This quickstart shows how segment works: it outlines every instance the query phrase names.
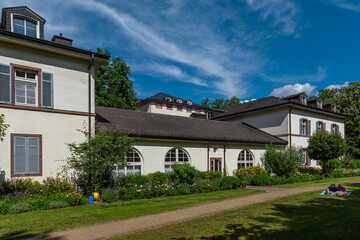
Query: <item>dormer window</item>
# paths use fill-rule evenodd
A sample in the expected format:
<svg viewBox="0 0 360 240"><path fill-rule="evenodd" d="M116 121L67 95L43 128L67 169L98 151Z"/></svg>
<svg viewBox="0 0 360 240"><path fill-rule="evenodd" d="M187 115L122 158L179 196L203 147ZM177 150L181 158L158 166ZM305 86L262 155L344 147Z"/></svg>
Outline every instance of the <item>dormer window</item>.
<svg viewBox="0 0 360 240"><path fill-rule="evenodd" d="M177 99L176 101L181 104L183 101L181 99Z"/></svg>
<svg viewBox="0 0 360 240"><path fill-rule="evenodd" d="M171 102L171 98L170 97L166 97L165 100L165 101L170 102Z"/></svg>
<svg viewBox="0 0 360 240"><path fill-rule="evenodd" d="M213 118L213 111L208 111L207 114L207 119L209 119Z"/></svg>
<svg viewBox="0 0 360 240"><path fill-rule="evenodd" d="M307 99L306 96L300 96L300 103L304 105L308 104L307 103Z"/></svg>
<svg viewBox="0 0 360 240"><path fill-rule="evenodd" d="M19 16L14 16L16 15L12 16L12 32L27 36L31 37L38 38L38 22L30 19Z"/></svg>
<svg viewBox="0 0 360 240"><path fill-rule="evenodd" d="M336 106L337 105L333 104L331 106L331 111L336 112Z"/></svg>
<svg viewBox="0 0 360 240"><path fill-rule="evenodd" d="M192 101L188 100L187 103L188 105L192 105Z"/></svg>
<svg viewBox="0 0 360 240"><path fill-rule="evenodd" d="M322 109L322 102L321 101L317 101L317 108Z"/></svg>

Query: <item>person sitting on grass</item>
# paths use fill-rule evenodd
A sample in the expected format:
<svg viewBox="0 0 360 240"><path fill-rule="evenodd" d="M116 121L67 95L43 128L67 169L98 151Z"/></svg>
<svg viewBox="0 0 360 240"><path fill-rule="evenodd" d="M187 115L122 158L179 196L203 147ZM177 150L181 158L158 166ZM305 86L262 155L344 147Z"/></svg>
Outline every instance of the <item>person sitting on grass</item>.
<svg viewBox="0 0 360 240"><path fill-rule="evenodd" d="M349 192L345 190L345 189L340 183L338 186L338 191L337 191L333 194L336 196L349 196Z"/></svg>
<svg viewBox="0 0 360 240"><path fill-rule="evenodd" d="M335 184L331 184L327 189L326 191L326 195L333 194L338 191L338 186L337 188Z"/></svg>

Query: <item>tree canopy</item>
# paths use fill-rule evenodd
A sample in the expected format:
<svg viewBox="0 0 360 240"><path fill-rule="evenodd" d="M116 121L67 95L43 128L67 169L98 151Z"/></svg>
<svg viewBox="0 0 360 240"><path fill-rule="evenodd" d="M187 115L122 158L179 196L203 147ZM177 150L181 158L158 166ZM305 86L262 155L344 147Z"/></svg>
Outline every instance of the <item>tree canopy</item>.
<svg viewBox="0 0 360 240"><path fill-rule="evenodd" d="M335 101L337 108L338 112L346 114L351 117L345 121L346 127L345 131L346 133L345 137L348 147L348 152L352 157L356 158L360 158L360 95L360 83L356 81L349 83L349 85L341 88L335 89L325 89L319 91L319 97L325 101Z"/></svg>
<svg viewBox="0 0 360 240"><path fill-rule="evenodd" d="M135 109L135 106L139 101L136 96L136 93L134 89L133 82L130 78L131 76L131 71L130 67L126 65L125 61L120 57L112 57L110 51L97 48L97 53L103 54L111 57L110 59L95 72L95 102L97 106L102 106L119 108L128 109Z"/></svg>
<svg viewBox="0 0 360 240"><path fill-rule="evenodd" d="M239 104L240 104L240 100L235 96L234 96L229 99L220 98L213 100L215 101L210 101L209 98L206 98L202 100L202 104L203 106L212 108L217 109L224 109L235 106Z"/></svg>

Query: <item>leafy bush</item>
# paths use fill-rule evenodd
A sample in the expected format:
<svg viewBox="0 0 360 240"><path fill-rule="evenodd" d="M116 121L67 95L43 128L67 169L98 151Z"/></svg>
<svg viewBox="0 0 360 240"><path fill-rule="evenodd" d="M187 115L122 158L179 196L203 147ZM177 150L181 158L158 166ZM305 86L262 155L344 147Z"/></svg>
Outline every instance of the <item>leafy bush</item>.
<svg viewBox="0 0 360 240"><path fill-rule="evenodd" d="M8 213L13 214L14 214L30 211L32 210L30 206L28 204L24 203L18 203L13 205L9 208L9 209Z"/></svg>
<svg viewBox="0 0 360 240"><path fill-rule="evenodd" d="M170 180L170 174L172 173L166 173L158 172L154 172L156 173L151 173L147 175L149 179L150 182L154 184L164 184L169 182Z"/></svg>
<svg viewBox="0 0 360 240"><path fill-rule="evenodd" d="M353 159L351 156L347 155L342 159L341 160L341 168L350 169L359 169L360 167L360 159Z"/></svg>
<svg viewBox="0 0 360 240"><path fill-rule="evenodd" d="M297 168L298 172L302 173L306 173L314 175L320 175L322 171L322 169L317 167L310 167L302 166Z"/></svg>
<svg viewBox="0 0 360 240"><path fill-rule="evenodd" d="M328 175L329 178L341 178L345 177L345 175L343 171L339 170L334 170L336 171L333 171L330 173Z"/></svg>
<svg viewBox="0 0 360 240"><path fill-rule="evenodd" d="M113 189L105 189L104 191L103 189L101 196L101 200L104 202L109 202L109 203L118 201L118 198L117 191Z"/></svg>
<svg viewBox="0 0 360 240"><path fill-rule="evenodd" d="M220 171L198 171L198 172L195 177L197 179L202 179L213 180L222 178L222 172Z"/></svg>
<svg viewBox="0 0 360 240"><path fill-rule="evenodd" d="M198 170L188 164L176 164L171 166L173 170L171 175L170 175L173 182L177 184L185 183L189 184L193 184L195 177L198 173Z"/></svg>
<svg viewBox="0 0 360 240"><path fill-rule="evenodd" d="M60 208L64 208L70 206L70 204L68 202L59 200L57 201L51 201L49 204L49 208L53 209Z"/></svg>
<svg viewBox="0 0 360 240"><path fill-rule="evenodd" d="M269 185L271 181L270 178L271 177L267 174L263 174L265 173L261 174L258 174L253 177L252 176L251 183L254 185L258 186L262 186Z"/></svg>
<svg viewBox="0 0 360 240"><path fill-rule="evenodd" d="M276 150L274 146L270 144L271 145L266 145L266 151L261 158L261 160L264 165L266 170L276 174L278 176L284 176L288 177L292 175L297 167L301 166L303 161L302 154L302 149L292 146L287 148L283 150Z"/></svg>
<svg viewBox="0 0 360 240"><path fill-rule="evenodd" d="M235 189L239 187L240 185L240 180L238 178L230 176L226 176L221 179L220 185L220 189L224 190L227 189Z"/></svg>
<svg viewBox="0 0 360 240"><path fill-rule="evenodd" d="M193 184L191 189L193 193L209 192L216 191L220 189L220 187L221 179L210 180L204 179L200 179L202 180L195 180L194 184Z"/></svg>
<svg viewBox="0 0 360 240"><path fill-rule="evenodd" d="M331 159L327 161L326 166L327 170L330 172L338 168L341 164L341 162L337 159ZM322 161L320 161L321 165L323 165Z"/></svg>
<svg viewBox="0 0 360 240"><path fill-rule="evenodd" d="M250 177L260 174L267 174L267 171L261 167L259 166L251 166L244 169L238 169L234 170L234 175L240 179L243 180Z"/></svg>
<svg viewBox="0 0 360 240"><path fill-rule="evenodd" d="M176 189L179 195L189 194L191 193L191 189L189 184L185 183L178 185Z"/></svg>

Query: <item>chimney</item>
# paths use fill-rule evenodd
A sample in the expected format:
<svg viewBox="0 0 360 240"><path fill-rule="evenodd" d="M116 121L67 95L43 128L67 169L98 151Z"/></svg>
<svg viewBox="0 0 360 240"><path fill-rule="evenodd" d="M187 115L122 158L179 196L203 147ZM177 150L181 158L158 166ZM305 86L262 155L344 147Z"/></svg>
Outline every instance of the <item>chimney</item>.
<svg viewBox="0 0 360 240"><path fill-rule="evenodd" d="M55 35L53 36L51 40L52 42L68 46L72 46L72 41L74 40L67 38L63 37L63 34L61 33L59 33L59 36Z"/></svg>

